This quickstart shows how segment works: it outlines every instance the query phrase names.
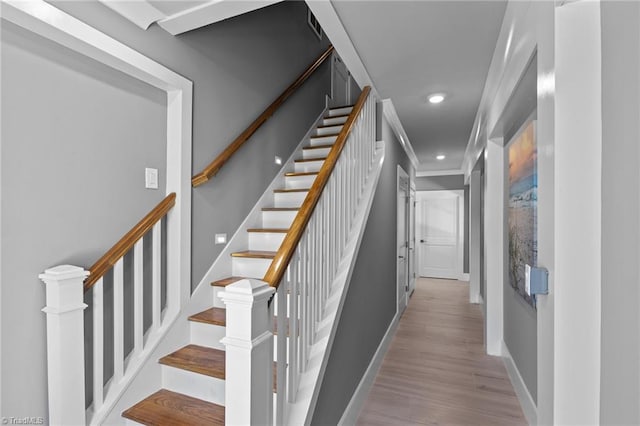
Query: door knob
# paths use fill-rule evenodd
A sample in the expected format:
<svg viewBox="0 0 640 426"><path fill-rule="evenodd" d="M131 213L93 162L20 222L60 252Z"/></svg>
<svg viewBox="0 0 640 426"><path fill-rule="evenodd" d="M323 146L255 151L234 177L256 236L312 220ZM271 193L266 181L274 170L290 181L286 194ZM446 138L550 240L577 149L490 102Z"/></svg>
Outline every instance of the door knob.
<svg viewBox="0 0 640 426"><path fill-rule="evenodd" d="M404 259L404 256L398 256L398 258L403 259Z"/></svg>

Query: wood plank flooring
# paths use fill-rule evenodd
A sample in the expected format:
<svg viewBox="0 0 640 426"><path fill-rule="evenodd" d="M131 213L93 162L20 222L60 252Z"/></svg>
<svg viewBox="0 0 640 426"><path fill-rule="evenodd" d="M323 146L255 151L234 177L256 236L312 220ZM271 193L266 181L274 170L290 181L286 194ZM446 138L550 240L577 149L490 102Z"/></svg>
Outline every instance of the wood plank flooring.
<svg viewBox="0 0 640 426"><path fill-rule="evenodd" d="M483 346L483 320L480 306L468 304L468 284L460 281L421 278L417 280L416 289L400 321L395 335L358 419L357 426L415 425L527 425L526 421L501 358L486 355Z"/></svg>

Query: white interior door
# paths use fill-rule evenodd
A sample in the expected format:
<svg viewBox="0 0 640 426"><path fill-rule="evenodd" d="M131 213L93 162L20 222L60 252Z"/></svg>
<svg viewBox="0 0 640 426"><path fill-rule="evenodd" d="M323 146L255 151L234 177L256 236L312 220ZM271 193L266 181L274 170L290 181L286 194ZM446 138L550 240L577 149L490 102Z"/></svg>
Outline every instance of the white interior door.
<svg viewBox="0 0 640 426"><path fill-rule="evenodd" d="M462 275L463 251L463 191L423 191L418 194L418 216L417 224L419 236L419 275L425 277L459 279Z"/></svg>
<svg viewBox="0 0 640 426"><path fill-rule="evenodd" d="M407 216L408 212L409 188L409 178L406 172L398 165L397 172L397 266L397 308L398 312L402 312L405 308L407 304L408 287L409 283L408 276L408 220Z"/></svg>

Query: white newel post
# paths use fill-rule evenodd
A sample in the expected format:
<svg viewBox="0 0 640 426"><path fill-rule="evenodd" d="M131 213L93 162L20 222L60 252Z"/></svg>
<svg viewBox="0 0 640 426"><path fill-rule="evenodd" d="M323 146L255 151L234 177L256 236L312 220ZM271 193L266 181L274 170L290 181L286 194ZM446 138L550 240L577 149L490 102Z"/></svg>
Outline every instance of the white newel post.
<svg viewBox="0 0 640 426"><path fill-rule="evenodd" d="M263 281L251 279L244 279L226 287L220 295L226 306L226 336L222 341L226 348L225 407L225 423L232 426L249 425L273 425L273 337L271 320L269 314L268 301L276 290Z"/></svg>
<svg viewBox="0 0 640 426"><path fill-rule="evenodd" d="M85 403L84 346L84 320L83 311L87 306L83 301L83 283L89 272L79 267L68 265L62 265L47 270L38 276L46 285L46 306L43 310L47 316L47 345L49 425L82 425L86 424Z"/></svg>

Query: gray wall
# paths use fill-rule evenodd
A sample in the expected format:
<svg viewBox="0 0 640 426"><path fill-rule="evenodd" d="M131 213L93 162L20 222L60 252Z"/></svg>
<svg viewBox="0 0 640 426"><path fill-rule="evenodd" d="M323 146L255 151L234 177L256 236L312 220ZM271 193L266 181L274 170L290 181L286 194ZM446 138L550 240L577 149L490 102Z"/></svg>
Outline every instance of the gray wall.
<svg viewBox="0 0 640 426"><path fill-rule="evenodd" d="M155 25L144 32L98 2L65 2L55 4L62 9L170 68L194 82L193 155L193 172L198 173L241 132L329 45L325 36L321 42L307 25L307 6L301 2L284 2L174 37ZM193 191L192 234L192 288L197 285L223 248L214 244L214 233L226 233L231 236L281 167L274 164L275 154L286 159L324 107L324 94L330 94L330 61L326 61L295 95L271 118L211 181Z"/></svg>
<svg viewBox="0 0 640 426"><path fill-rule="evenodd" d="M426 177L424 176L415 178L416 187L416 191L449 190L464 190L464 230L463 253L463 273L469 273L469 186L464 184L464 175L450 175L448 176L434 176Z"/></svg>
<svg viewBox="0 0 640 426"><path fill-rule="evenodd" d="M511 286L509 281L508 266L509 259L508 252L508 213L505 211L505 236L503 306L503 324L504 340L525 383L533 399L537 401L537 313ZM536 110L537 92L536 80L537 76L537 61L534 57L528 66L505 109L505 114L501 119L504 142L508 144L513 136ZM508 159L508 147L505 147L505 204L508 203L508 172L509 168ZM504 209L509 209L506 204Z"/></svg>
<svg viewBox="0 0 640 426"><path fill-rule="evenodd" d="M2 348L22 348L2 353L2 416L46 416L45 321L40 309L44 306L44 288L36 276L46 268L65 262L88 267L160 199L164 191L143 190L143 167L160 167L160 180L164 180L165 102L162 95L102 66L87 64L84 59L51 59L56 50L43 41L34 42L39 58L32 58L26 47L13 48L3 27L2 72L3 101L2 115ZM193 167L197 173L221 151L327 47L327 40L319 41L306 24L306 5L301 2L286 2L175 37L154 25L145 32L96 1L82 2L55 2L56 6L182 75L194 82ZM325 95L330 91L330 69L327 61L209 184L193 191L192 286L196 286L222 249L213 244L214 234L224 232L231 236L280 168L273 163L274 154L287 158L324 106ZM49 212L51 219L43 219L43 212ZM53 71L67 74L54 78Z"/></svg>
<svg viewBox="0 0 640 426"><path fill-rule="evenodd" d="M377 139L385 141L385 160L360 248L342 313L323 381L312 423L314 425L336 425L343 413L390 324L396 312L396 253L394 244L388 244L396 239L396 224L396 176L398 163L410 176L413 172L411 164L405 153L389 126L384 121Z"/></svg>
<svg viewBox="0 0 640 426"><path fill-rule="evenodd" d="M166 97L164 93L22 30L3 21L2 30L2 189L2 333L2 407L4 416L46 416L46 396L45 315L40 311L45 305L44 284L36 277L47 268L66 263L88 267L165 196L163 179L159 190L144 190L144 167L157 167L161 177L165 177L166 125Z"/></svg>
<svg viewBox="0 0 640 426"><path fill-rule="evenodd" d="M640 156L640 33L638 25L640 21L640 5L636 2L601 2L602 49L602 226L601 395L600 424L640 424L640 325L639 308L640 268L638 262L640 255L640 192L640 175L638 167Z"/></svg>

